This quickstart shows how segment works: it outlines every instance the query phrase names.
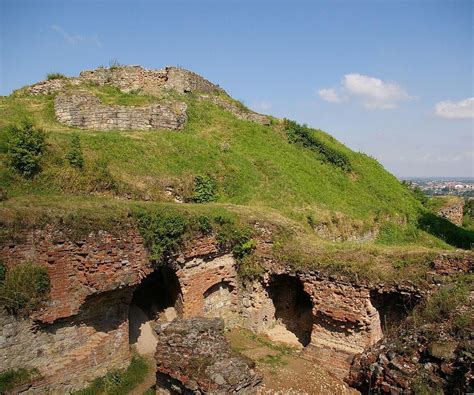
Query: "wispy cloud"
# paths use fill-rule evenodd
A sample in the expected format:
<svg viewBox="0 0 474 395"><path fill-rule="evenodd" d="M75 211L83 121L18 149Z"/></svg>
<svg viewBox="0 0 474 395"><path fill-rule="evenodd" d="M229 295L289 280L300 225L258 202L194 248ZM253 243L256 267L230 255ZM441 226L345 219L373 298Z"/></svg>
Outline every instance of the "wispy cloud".
<svg viewBox="0 0 474 395"><path fill-rule="evenodd" d="M436 104L435 109L435 114L440 117L444 118L453 119L463 119L474 118L474 96L457 102L449 101L442 101Z"/></svg>
<svg viewBox="0 0 474 395"><path fill-rule="evenodd" d="M76 44L81 42L84 41L84 37L82 35L76 34L72 34L68 32L62 27L58 25L51 25L51 29L57 33L62 36L65 41L70 44Z"/></svg>
<svg viewBox="0 0 474 395"><path fill-rule="evenodd" d="M399 102L412 98L398 83L369 76L357 73L352 73L344 75L340 86L336 89L332 88L320 89L318 92L319 96L324 100L331 103L339 103L351 100L361 103L365 108L373 110L378 109L391 109L396 108Z"/></svg>
<svg viewBox="0 0 474 395"><path fill-rule="evenodd" d="M103 46L99 39L98 35L90 36L90 37L75 33L71 33L67 31L60 25L54 24L50 26L51 30L55 32L61 36L67 44L75 45L84 42L88 41L99 47Z"/></svg>

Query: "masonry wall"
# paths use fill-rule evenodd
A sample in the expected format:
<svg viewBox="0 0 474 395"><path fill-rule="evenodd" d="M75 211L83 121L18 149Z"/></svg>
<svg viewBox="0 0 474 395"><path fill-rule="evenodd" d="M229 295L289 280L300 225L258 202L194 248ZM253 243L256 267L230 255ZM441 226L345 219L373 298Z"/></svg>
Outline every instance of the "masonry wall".
<svg viewBox="0 0 474 395"><path fill-rule="evenodd" d="M0 372L10 368L37 368L44 379L35 382L30 390L36 393L50 392L54 394L63 394L82 387L95 378L103 375L108 371L126 366L130 359L128 335L128 308L135 285L151 271L141 237L134 228L124 229L120 236L101 231L84 236L81 240L71 241L63 231L52 226L16 234L16 239L3 244L0 249L0 259L9 267L24 261L29 261L47 268L51 281L50 301L29 319L23 319L0 313Z"/></svg>
<svg viewBox="0 0 474 395"><path fill-rule="evenodd" d="M182 93L190 92L215 93L222 92L222 89L195 73L178 67L166 67L159 70L147 69L140 66L123 66L112 68L100 68L93 70L82 71L80 74L81 79L93 82L100 85L109 84L116 86L123 91L126 92L139 89L145 92L153 94L159 94L163 89L172 89Z"/></svg>
<svg viewBox="0 0 474 395"><path fill-rule="evenodd" d="M310 344L305 351L306 355L323 366L329 367L331 371L341 377L345 377L349 370L353 357L382 338L382 331L379 314L371 302L370 295L370 289L334 280L320 279L315 276L304 274L302 278L306 292L312 296L314 321Z"/></svg>
<svg viewBox="0 0 474 395"><path fill-rule="evenodd" d="M102 104L98 98L92 95L85 93L71 95L63 94L57 95L54 101L54 107L56 116L59 122L68 125L86 129L103 130L137 130L164 129L177 130L183 127L187 119L186 110L186 104L181 102L176 102L170 103L162 102L140 107L130 106L108 105Z"/></svg>
<svg viewBox="0 0 474 395"><path fill-rule="evenodd" d="M66 320L60 320L52 324L40 324L28 319L18 319L0 312L0 338L1 370L20 367L29 368L37 368L43 377L33 383L31 387L26 393L42 393L63 394L83 388L85 384L98 377L105 375L108 371L126 367L130 359L128 336L128 303L131 292L130 288L121 291L105 294L86 303L83 310L79 315Z"/></svg>
<svg viewBox="0 0 474 395"><path fill-rule="evenodd" d="M184 318L200 316L215 317L220 317L225 320L227 326L233 326L237 324L239 320L238 285L234 258L230 255L225 255L208 260L195 257L188 261L177 270L177 275L180 282L183 296L183 314ZM216 305L210 308L209 301L210 296Z"/></svg>
<svg viewBox="0 0 474 395"><path fill-rule="evenodd" d="M310 343L303 350L304 356L328 368L340 377L345 377L349 370L352 359L355 355L379 340L382 336L379 314L372 304L370 298L370 288L360 287L316 275L299 273L296 277L302 282L304 289L311 299L313 306L313 324ZM276 311L274 303L269 292L271 278L268 274L262 282L256 282L249 284L242 291L241 303L243 308L241 313L243 325L250 330L265 334L271 330L277 323L275 316Z"/></svg>

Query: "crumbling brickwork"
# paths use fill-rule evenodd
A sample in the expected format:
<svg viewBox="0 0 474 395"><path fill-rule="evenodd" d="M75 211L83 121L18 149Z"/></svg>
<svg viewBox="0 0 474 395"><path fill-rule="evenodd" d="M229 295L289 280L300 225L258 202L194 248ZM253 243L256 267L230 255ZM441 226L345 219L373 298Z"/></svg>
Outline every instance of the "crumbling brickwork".
<svg viewBox="0 0 474 395"><path fill-rule="evenodd" d="M235 266L235 261L231 255L225 255L209 260L204 260L201 258L194 258L186 262L176 273L180 282L183 296L183 313L184 317L206 316L218 316L224 318L228 326L234 326L238 321L238 315L239 311L237 289L238 291L237 274ZM206 299L210 297L214 290L222 295L219 298L220 307L210 309ZM226 288L227 292L222 292L214 288L221 286ZM214 298L219 295L213 295Z"/></svg>
<svg viewBox="0 0 474 395"><path fill-rule="evenodd" d="M42 229L25 231L14 240L4 243L0 249L0 259L9 267L23 261L30 261L47 268L51 282L51 289L48 303L28 319L24 319L0 313L0 352L1 358L0 371L17 367L37 368L44 379L33 382L32 393L48 392L60 394L79 389L97 377L104 375L107 371L124 367L128 364L130 357L128 337L128 307L136 284L151 271L141 237L134 228L124 229L120 236L103 231L96 232L72 242L61 229L49 225Z"/></svg>
<svg viewBox="0 0 474 395"><path fill-rule="evenodd" d="M198 318L178 319L157 328L158 342L155 358L157 366L157 394L163 394L162 389L186 393L229 394L253 394L261 380L250 361L231 351L230 347L224 337L224 321L217 319Z"/></svg>

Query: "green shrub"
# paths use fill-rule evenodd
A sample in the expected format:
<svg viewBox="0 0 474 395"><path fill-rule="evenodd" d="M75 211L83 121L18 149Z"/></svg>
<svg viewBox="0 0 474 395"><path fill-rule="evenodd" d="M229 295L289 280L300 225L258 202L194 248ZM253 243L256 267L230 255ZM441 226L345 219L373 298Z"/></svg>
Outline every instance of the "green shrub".
<svg viewBox="0 0 474 395"><path fill-rule="evenodd" d="M242 255L241 253L244 249L243 245L249 242L252 238L253 233L251 228L238 226L237 224L231 221L221 225L217 235L217 240L221 249L227 250L231 250L238 255Z"/></svg>
<svg viewBox="0 0 474 395"><path fill-rule="evenodd" d="M321 154L324 160L338 167L345 171L350 172L352 169L349 159L345 154L331 147L317 137L315 130L303 125L300 125L294 121L285 119L283 124L288 140L290 143L299 145Z"/></svg>
<svg viewBox="0 0 474 395"><path fill-rule="evenodd" d="M193 202L200 203L215 201L217 198L217 185L216 181L213 177L209 176L196 176L194 180L194 184L193 195L191 199Z"/></svg>
<svg viewBox="0 0 474 395"><path fill-rule="evenodd" d="M71 166L82 169L84 165L84 159L81 147L79 134L74 133L71 138L69 150L66 155L66 159L67 159Z"/></svg>
<svg viewBox="0 0 474 395"><path fill-rule="evenodd" d="M472 283L469 277L466 278L462 278L455 283L442 286L434 295L429 298L425 304L421 307L417 313L419 315L428 322L441 322L446 320L455 315L457 308L467 302L469 292L472 287ZM463 325L461 318L458 324Z"/></svg>
<svg viewBox="0 0 474 395"><path fill-rule="evenodd" d="M254 251L256 247L256 243L254 239L249 239L248 241L242 242L239 241L234 247L232 251L235 258L240 260L249 255Z"/></svg>
<svg viewBox="0 0 474 395"><path fill-rule="evenodd" d="M183 241L183 237L188 227L188 221L181 215L177 213L156 211L151 213L143 209L137 209L132 213L135 219L139 230L144 240L146 246L150 253L150 259L156 263L160 263L165 258L172 253L176 251Z"/></svg>
<svg viewBox="0 0 474 395"><path fill-rule="evenodd" d="M37 369L30 369L21 368L17 369L10 369L0 373L0 394L2 394L9 390L11 390L17 386L28 383L28 382L39 377L39 373Z"/></svg>
<svg viewBox="0 0 474 395"><path fill-rule="evenodd" d="M47 80L61 79L65 79L68 78L64 75L60 73L56 72L52 73L48 73L47 76Z"/></svg>
<svg viewBox="0 0 474 395"><path fill-rule="evenodd" d="M40 129L35 127L31 121L27 120L23 120L19 125L10 126L7 147L7 153L10 165L13 169L25 177L31 177L40 171L40 160L43 154L45 147L45 133Z"/></svg>
<svg viewBox="0 0 474 395"><path fill-rule="evenodd" d="M134 355L130 364L126 370L116 370L108 373L103 377L97 379L85 389L75 392L74 395L124 395L128 394L140 384L144 381L150 367L147 363L144 357Z"/></svg>
<svg viewBox="0 0 474 395"><path fill-rule="evenodd" d="M0 302L9 313L17 315L26 315L35 309L39 304L45 300L50 287L50 280L46 268L29 262L25 262L14 266L6 270L4 281L0 285Z"/></svg>
<svg viewBox="0 0 474 395"><path fill-rule="evenodd" d="M207 216L202 215L195 218L193 220L193 227L194 227L201 233L205 235L208 235L212 233L213 229L213 227L210 218Z"/></svg>

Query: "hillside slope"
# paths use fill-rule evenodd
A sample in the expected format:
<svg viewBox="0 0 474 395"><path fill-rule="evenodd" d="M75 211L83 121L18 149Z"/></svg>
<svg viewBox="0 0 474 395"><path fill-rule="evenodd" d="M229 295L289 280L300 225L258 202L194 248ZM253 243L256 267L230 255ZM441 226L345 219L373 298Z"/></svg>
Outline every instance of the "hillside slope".
<svg viewBox="0 0 474 395"><path fill-rule="evenodd" d="M389 243L406 242L446 248L444 243L416 229L416 237L411 236L424 209L407 189L375 160L362 153L353 152L323 131L300 127L303 132L296 140L289 134L287 122L253 113L227 95L223 90L194 74L181 69L167 68L165 86L147 82L148 70L140 68L140 78L129 83L128 76L138 68L115 67L81 73L81 78L57 78L22 89L0 99L1 118L0 123L0 181L9 199L38 195L82 196L97 195L113 196L136 200L201 202L247 206L263 212L274 212L311 227L320 237L337 241L375 239L381 230L381 240ZM137 108L158 103L186 103L187 121L180 130L87 130L58 123L53 104L58 94L74 95L79 92L95 96L105 105ZM9 126L20 122L26 117L46 132L47 148L41 158L41 171L32 178L22 177L8 165ZM75 135L78 139L84 160L83 168L73 167L67 159ZM330 155L342 156L350 166L344 169L331 159ZM155 79L162 75L152 74Z"/></svg>

